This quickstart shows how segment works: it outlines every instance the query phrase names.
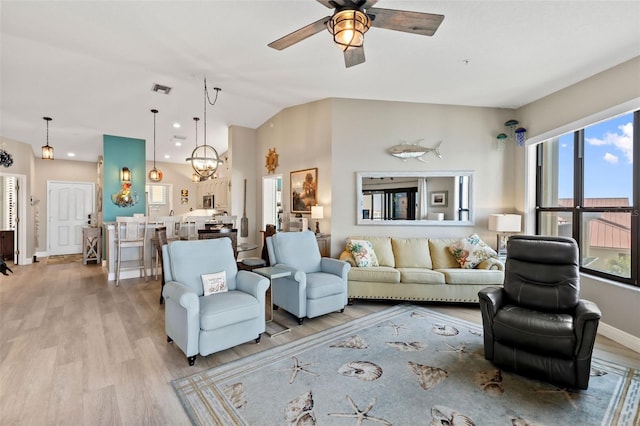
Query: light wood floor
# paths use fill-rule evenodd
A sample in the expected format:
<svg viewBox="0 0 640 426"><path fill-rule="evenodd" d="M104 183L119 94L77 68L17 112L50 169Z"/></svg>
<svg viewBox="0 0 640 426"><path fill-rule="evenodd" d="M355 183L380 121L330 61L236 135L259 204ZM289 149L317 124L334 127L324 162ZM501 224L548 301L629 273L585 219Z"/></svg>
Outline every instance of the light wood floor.
<svg viewBox="0 0 640 426"><path fill-rule="evenodd" d="M273 347L388 307L391 303L359 301L344 311L305 321L301 327L286 312L276 311L276 320L292 327L291 332L272 338L264 335L259 345L252 342L206 357L198 357L194 367L189 367L184 354L176 347L167 343L164 331L164 307L158 304L160 281L138 279L122 280L119 287L108 281L100 266L79 263L50 265L43 261L32 265L10 267L15 271L7 277L0 274L0 425L181 425L189 422L171 386L170 381L247 355ZM608 339L600 337L595 345L597 356L640 368L640 356ZM481 322L478 306L430 305L433 309L477 323Z"/></svg>

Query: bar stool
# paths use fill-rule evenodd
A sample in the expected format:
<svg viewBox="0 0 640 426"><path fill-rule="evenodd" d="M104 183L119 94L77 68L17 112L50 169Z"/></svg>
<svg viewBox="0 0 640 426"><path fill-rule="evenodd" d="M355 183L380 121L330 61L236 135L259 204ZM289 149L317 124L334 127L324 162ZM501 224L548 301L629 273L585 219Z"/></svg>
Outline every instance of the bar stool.
<svg viewBox="0 0 640 426"><path fill-rule="evenodd" d="M173 216L161 217L156 228L155 236L152 240L152 242L157 248L158 229L164 229L164 242L160 245L158 250L152 251L152 259L151 259L153 267L154 279L158 280L158 268L161 264L162 250L162 245L180 239L177 230L179 223L177 219Z"/></svg>
<svg viewBox="0 0 640 426"><path fill-rule="evenodd" d="M167 233L167 228L163 226L155 228L155 234L154 243L156 250L156 261L154 269L156 270L156 280L157 278L157 272L158 262L161 269L161 285L160 300L160 304L163 304L164 300L162 293L165 284L163 263L162 248L163 245L168 244Z"/></svg>
<svg viewBox="0 0 640 426"><path fill-rule="evenodd" d="M116 286L119 286L120 272L123 270L135 269L142 270L142 274L147 282L148 280L145 259L145 249L148 218L143 216L141 217L124 217L118 216L116 220L115 244L116 250ZM139 258L130 260L122 260L122 248L137 248L139 253Z"/></svg>

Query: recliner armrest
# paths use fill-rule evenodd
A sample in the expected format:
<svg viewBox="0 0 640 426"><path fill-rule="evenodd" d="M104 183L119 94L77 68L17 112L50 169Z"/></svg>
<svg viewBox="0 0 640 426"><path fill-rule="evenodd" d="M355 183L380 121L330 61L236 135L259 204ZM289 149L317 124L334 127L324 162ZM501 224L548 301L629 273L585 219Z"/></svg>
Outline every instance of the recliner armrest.
<svg viewBox="0 0 640 426"><path fill-rule="evenodd" d="M323 272L330 273L337 276L342 277L346 279L346 277L351 267L351 265L345 261L338 260L333 258L323 257L321 260L321 269Z"/></svg>
<svg viewBox="0 0 640 426"><path fill-rule="evenodd" d="M577 341L576 348L576 357L581 358L591 353L595 340L598 324L601 317L601 311L595 303L587 300L581 299L578 304L575 310L575 322L574 324Z"/></svg>
<svg viewBox="0 0 640 426"><path fill-rule="evenodd" d="M258 299L264 298L267 290L270 284L267 278L256 273L243 270L239 270L236 279L236 285L237 289L249 294Z"/></svg>
<svg viewBox="0 0 640 426"><path fill-rule="evenodd" d="M499 309L501 309L505 302L505 296L504 289L500 287L488 287L479 291L478 294L481 305L481 308L483 304L486 308L490 318L492 319L495 315Z"/></svg>
<svg viewBox="0 0 640 426"><path fill-rule="evenodd" d="M176 281L170 281L165 283L162 293L164 298L176 300L179 304L191 313L199 313L199 295L190 288Z"/></svg>
<svg viewBox="0 0 640 426"><path fill-rule="evenodd" d="M306 274L303 272L292 266L280 263L277 264L272 266L274 266L291 271L291 277L286 277L294 280L297 282L303 282L303 280L306 286Z"/></svg>
<svg viewBox="0 0 640 426"><path fill-rule="evenodd" d="M590 320L601 319L601 311L595 303L585 299L581 299L578 304L575 311L576 322L582 322Z"/></svg>

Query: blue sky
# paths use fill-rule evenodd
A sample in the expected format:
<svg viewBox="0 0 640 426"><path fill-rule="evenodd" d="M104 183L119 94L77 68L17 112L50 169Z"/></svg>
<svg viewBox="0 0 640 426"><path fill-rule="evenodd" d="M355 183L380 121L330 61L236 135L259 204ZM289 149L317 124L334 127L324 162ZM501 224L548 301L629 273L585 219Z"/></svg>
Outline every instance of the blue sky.
<svg viewBox="0 0 640 426"><path fill-rule="evenodd" d="M593 198L627 197L631 203L633 170L632 157L632 138L633 114L629 113L585 128L585 197ZM572 198L573 166L573 133L560 136L560 147L559 198Z"/></svg>

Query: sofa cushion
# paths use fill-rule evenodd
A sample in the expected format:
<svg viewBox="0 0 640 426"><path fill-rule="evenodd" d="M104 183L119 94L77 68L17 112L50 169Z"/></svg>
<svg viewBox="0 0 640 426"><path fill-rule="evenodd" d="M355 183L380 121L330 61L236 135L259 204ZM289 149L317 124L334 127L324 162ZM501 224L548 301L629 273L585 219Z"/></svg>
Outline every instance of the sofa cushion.
<svg viewBox="0 0 640 426"><path fill-rule="evenodd" d="M257 308L260 304L259 300L251 295L241 291L230 291L208 296L204 296L200 298L200 328L203 330L212 330L226 327L226 326L255 318L259 315L260 309Z"/></svg>
<svg viewBox="0 0 640 426"><path fill-rule="evenodd" d="M429 249L430 251L433 269L460 268L459 264L449 250L447 247L459 240L456 238L442 238L440 239L429 239Z"/></svg>
<svg viewBox="0 0 640 426"><path fill-rule="evenodd" d="M485 260L493 257L497 257L497 253L493 249L483 242L477 234L473 234L465 238L462 238L449 246L448 249L455 258L462 268L468 269L472 269Z"/></svg>
<svg viewBox="0 0 640 426"><path fill-rule="evenodd" d="M380 266L384 266L395 267L395 260L391 242L391 237L365 237L351 236L350 239L353 240L366 240L370 242L373 246L375 252Z"/></svg>
<svg viewBox="0 0 640 426"><path fill-rule="evenodd" d="M346 250L350 252L355 262L355 267L368 267L379 266L378 260L372 244L367 240L358 240L347 238Z"/></svg>
<svg viewBox="0 0 640 426"><path fill-rule="evenodd" d="M394 268L383 266L378 267L350 268L348 275L348 280L351 281L373 282L394 283L400 283L400 272Z"/></svg>
<svg viewBox="0 0 640 426"><path fill-rule="evenodd" d="M402 283L436 284L445 284L445 276L443 273L427 268L397 268L400 273Z"/></svg>
<svg viewBox="0 0 640 426"><path fill-rule="evenodd" d="M484 269L472 269L450 268L448 269L438 269L437 272L443 273L446 284L456 284L499 285L503 285L504 279L504 273L502 270Z"/></svg>
<svg viewBox="0 0 640 426"><path fill-rule="evenodd" d="M428 239L424 238L392 238L391 242L395 260L395 266L399 268L423 268L432 269L432 263L429 248Z"/></svg>

